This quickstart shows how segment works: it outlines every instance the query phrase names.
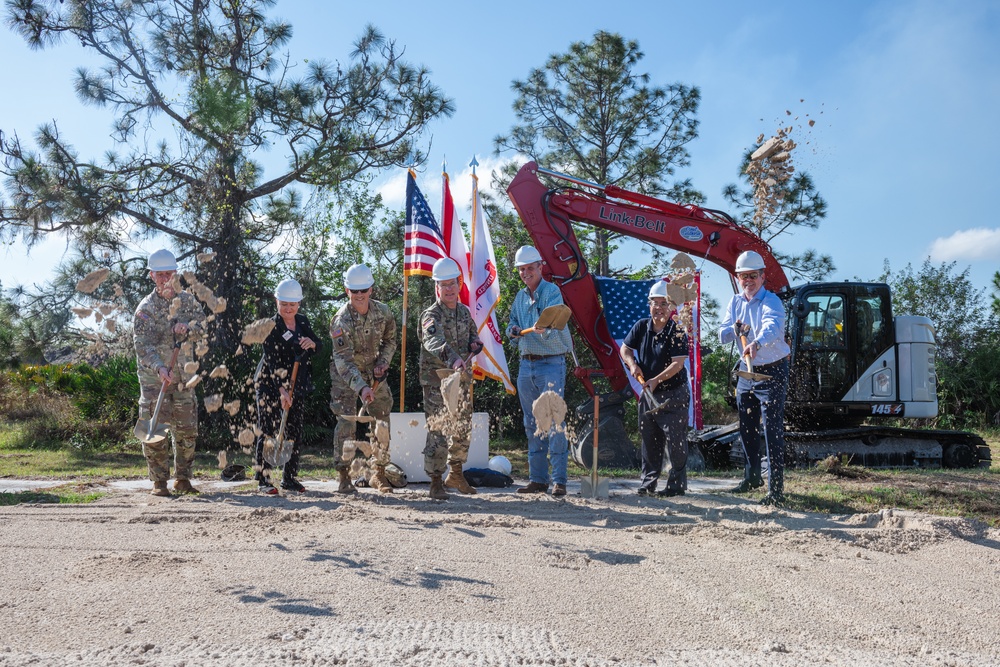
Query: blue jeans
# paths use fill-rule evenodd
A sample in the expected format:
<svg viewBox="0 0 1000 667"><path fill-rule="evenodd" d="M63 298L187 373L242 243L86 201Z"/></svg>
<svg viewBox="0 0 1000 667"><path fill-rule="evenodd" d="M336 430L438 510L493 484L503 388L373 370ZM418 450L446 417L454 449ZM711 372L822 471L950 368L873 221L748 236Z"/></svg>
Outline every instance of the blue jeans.
<svg viewBox="0 0 1000 667"><path fill-rule="evenodd" d="M770 375L770 379L756 382L740 377L737 386L737 400L741 438L747 459L747 476L751 468L760 469L761 425L763 421L769 467L769 493L779 495L783 493L783 476L785 445L784 440L784 412L789 372L789 361L786 357L778 363L758 372Z"/></svg>
<svg viewBox="0 0 1000 667"><path fill-rule="evenodd" d="M524 417L523 422L528 441L529 481L548 485L550 481L549 466L551 461L551 481L557 484L567 484L567 473L568 444L565 430L565 423L558 425L556 430L542 437L534 435L537 427L532 410L532 404L543 392L551 390L563 398L565 385L566 369L565 356L553 356L533 361L521 358L517 382L518 393Z"/></svg>

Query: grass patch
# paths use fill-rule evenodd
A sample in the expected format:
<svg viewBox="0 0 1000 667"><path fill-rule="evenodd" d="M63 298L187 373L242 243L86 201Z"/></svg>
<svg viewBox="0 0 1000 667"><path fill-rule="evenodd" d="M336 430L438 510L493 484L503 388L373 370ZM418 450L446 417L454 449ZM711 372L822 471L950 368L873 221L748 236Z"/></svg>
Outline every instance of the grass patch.
<svg viewBox="0 0 1000 667"><path fill-rule="evenodd" d="M991 447L992 468L970 470L874 469L828 464L806 469L786 470L786 493L789 510L841 514L871 512L890 507L918 511L941 516L958 516L976 519L1000 528L1000 429L980 433ZM36 479L82 480L82 486L105 479L139 479L147 476L145 460L137 442L103 448L79 447L54 438L41 444L31 440L31 427L22 423L0 422L0 477ZM101 496L85 488L58 489L0 495L0 504L17 504L27 502L89 502ZM337 475L332 456L332 447L304 447L301 457L301 475L308 479L335 479ZM529 476L526 446L516 439L495 439L491 445L491 455L504 455L511 461L513 477L523 480ZM215 451L198 450L194 473L196 478L219 478L219 471ZM600 468L599 475L606 478L626 479L638 477L638 470ZM691 472L691 477L740 477L742 470ZM250 456L230 448L228 462L251 465ZM570 477L588 477L590 472L570 460L568 470ZM759 500L765 492L761 490L748 496Z"/></svg>
<svg viewBox="0 0 1000 667"><path fill-rule="evenodd" d="M86 485L70 484L63 486L50 488L43 491L27 491L4 493L0 493L0 506L12 506L22 504L85 504L93 502L108 494L104 492L89 490Z"/></svg>

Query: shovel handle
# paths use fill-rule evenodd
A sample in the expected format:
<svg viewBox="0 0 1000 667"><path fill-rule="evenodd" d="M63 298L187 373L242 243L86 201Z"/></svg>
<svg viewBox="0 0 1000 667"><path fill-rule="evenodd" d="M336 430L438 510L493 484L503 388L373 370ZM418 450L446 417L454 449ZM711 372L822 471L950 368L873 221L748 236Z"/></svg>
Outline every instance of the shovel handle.
<svg viewBox="0 0 1000 667"><path fill-rule="evenodd" d="M748 344L747 338L744 334L740 334L740 340L744 354L743 355L744 359L745 359L748 371L752 373L752 363L750 357L746 355Z"/></svg>

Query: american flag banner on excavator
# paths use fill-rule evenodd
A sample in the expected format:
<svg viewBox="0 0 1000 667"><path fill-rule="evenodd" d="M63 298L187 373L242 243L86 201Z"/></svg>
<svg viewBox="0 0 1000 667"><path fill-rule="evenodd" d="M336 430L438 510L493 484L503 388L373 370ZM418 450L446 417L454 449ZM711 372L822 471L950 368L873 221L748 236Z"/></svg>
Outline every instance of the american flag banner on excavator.
<svg viewBox="0 0 1000 667"><path fill-rule="evenodd" d="M416 184L414 171L409 170L406 189L406 210L404 276L415 275L431 276L433 265L437 260L448 256L440 229L423 195Z"/></svg>

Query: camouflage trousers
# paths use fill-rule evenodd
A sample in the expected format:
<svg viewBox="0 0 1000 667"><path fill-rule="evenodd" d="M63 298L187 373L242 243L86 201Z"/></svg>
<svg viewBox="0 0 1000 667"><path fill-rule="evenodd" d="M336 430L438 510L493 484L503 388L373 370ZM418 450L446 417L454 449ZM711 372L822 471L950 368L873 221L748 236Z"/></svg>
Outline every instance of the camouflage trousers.
<svg viewBox="0 0 1000 667"><path fill-rule="evenodd" d="M196 396L194 390L179 390L177 385L167 387L157 420L159 424L169 425L170 440L173 444L174 456L175 480L187 480L191 478L198 430ZM143 443L143 453L147 462L149 480L156 482L166 482L170 477L169 446L167 438L155 443ZM142 384L139 405L139 420L150 420L162 385Z"/></svg>
<svg viewBox="0 0 1000 667"><path fill-rule="evenodd" d="M442 395L440 382L424 382L425 378L421 377L422 384L427 433L423 452L425 472L430 476L443 475L450 465L456 463L464 465L467 460L470 446L471 430L471 404L469 398L469 383L463 380L461 394L455 414L451 414Z"/></svg>
<svg viewBox="0 0 1000 667"><path fill-rule="evenodd" d="M350 462L343 460L344 441L356 439L358 426L357 422L340 419L341 416L357 415L361 402L358 394L348 387L331 386L331 394L330 409L337 418L333 439L335 467L339 470L350 468ZM387 465L390 461L389 438L389 415L392 408L393 398L387 383L383 382L376 388L374 400L368 406L366 413L378 420L368 425L372 447L372 455L369 460L372 465ZM374 437L376 429L384 433L384 440Z"/></svg>

